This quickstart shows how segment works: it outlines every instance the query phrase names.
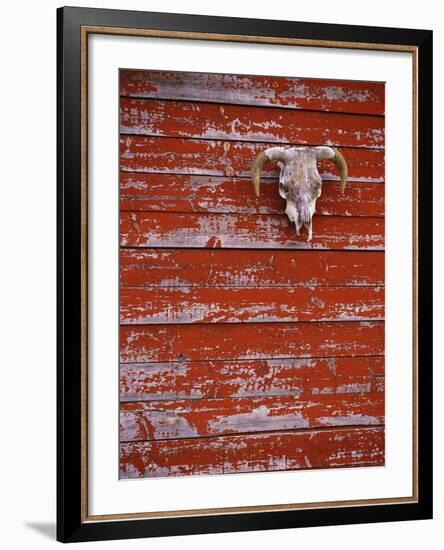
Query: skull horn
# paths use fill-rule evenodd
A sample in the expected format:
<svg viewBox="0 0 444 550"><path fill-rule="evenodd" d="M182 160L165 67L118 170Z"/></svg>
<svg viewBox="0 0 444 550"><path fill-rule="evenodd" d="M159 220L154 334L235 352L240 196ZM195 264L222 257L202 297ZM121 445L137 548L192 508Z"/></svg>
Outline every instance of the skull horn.
<svg viewBox="0 0 444 550"><path fill-rule="evenodd" d="M347 183L348 171L346 162L344 156L335 148L327 146L316 146L317 156L318 160L326 159L330 159L334 161L340 173L340 180L342 193L344 193L345 188Z"/></svg>
<svg viewBox="0 0 444 550"><path fill-rule="evenodd" d="M280 163L285 161L285 147L271 147L260 153L257 156L251 167L252 181L256 196L259 196L260 192L260 183L261 171L263 166L268 160Z"/></svg>
<svg viewBox="0 0 444 550"><path fill-rule="evenodd" d="M341 189L342 193L344 193L346 187L348 174L348 170L346 162L344 157L336 148L332 148L335 154L334 161L340 173L340 177Z"/></svg>
<svg viewBox="0 0 444 550"><path fill-rule="evenodd" d="M251 170L253 187L257 196L261 195L260 194L260 186L261 170L263 166L269 159L265 153L261 151L257 156L252 165Z"/></svg>

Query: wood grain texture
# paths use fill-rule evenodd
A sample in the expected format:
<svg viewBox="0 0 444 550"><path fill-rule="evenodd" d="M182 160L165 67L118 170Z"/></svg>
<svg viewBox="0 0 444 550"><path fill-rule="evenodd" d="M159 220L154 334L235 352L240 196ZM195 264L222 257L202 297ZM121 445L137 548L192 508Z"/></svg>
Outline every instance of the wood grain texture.
<svg viewBox="0 0 444 550"><path fill-rule="evenodd" d="M214 249L120 249L120 283L122 287L129 286L139 287L143 286L167 288L173 287L206 288L222 287L233 288L276 288L343 286L382 286L384 282L384 251L345 251L287 250L236 250Z"/></svg>
<svg viewBox="0 0 444 550"><path fill-rule="evenodd" d="M307 241L307 233L305 229L301 230L300 236L296 235L294 226L285 215L266 215L246 216L239 214L192 214L161 212L121 212L120 224L121 247L172 247L195 248L248 248L255 249L266 248L295 249L382 250L384 246L384 218L313 216L313 237L311 241Z"/></svg>
<svg viewBox="0 0 444 550"><path fill-rule="evenodd" d="M120 139L120 171L155 173L164 173L221 176L251 177L251 163L258 154L267 148L267 144L236 141L211 140L122 135ZM384 151L379 149L348 148L350 149L339 148L348 163L348 181L384 182ZM323 160L318 163L319 173L324 180L340 180L336 165L331 161ZM277 163L267 162L262 171L264 179L268 177L276 178L280 175Z"/></svg>
<svg viewBox="0 0 444 550"><path fill-rule="evenodd" d="M333 357L323 358L246 360L216 361L189 361L158 363L123 363L120 367L120 401L147 401L181 399L208 399L242 397L260 397L279 396L308 397L324 394L363 393L383 391L384 356L372 357Z"/></svg>
<svg viewBox="0 0 444 550"><path fill-rule="evenodd" d="M260 76L158 71L120 70L120 87L122 96L145 98L206 101L216 103L229 103L242 105L277 106L289 109L307 109L379 115L384 115L384 83L336 80L293 78Z"/></svg>
<svg viewBox="0 0 444 550"><path fill-rule="evenodd" d="M121 444L120 458L121 478L160 477L166 476L218 474L287 470L358 466L384 466L384 427L360 427L278 432L266 434L256 434L144 442L130 442Z"/></svg>
<svg viewBox="0 0 444 550"><path fill-rule="evenodd" d="M328 145L344 147L363 147L384 148L384 118L372 116L282 109L196 102L151 100L122 98L120 102L120 132L126 134L168 137L179 137L249 141L255 141L272 144L279 143L306 145Z"/></svg>
<svg viewBox="0 0 444 550"><path fill-rule="evenodd" d="M120 324L229 323L319 321L343 321L382 320L384 316L384 287L339 287L283 289L279 288L247 288L237 289L205 288L193 289L188 287L176 288L122 288L120 295Z"/></svg>
<svg viewBox="0 0 444 550"><path fill-rule="evenodd" d="M281 214L285 211L286 203L278 194L278 180L265 179L261 186L261 194L259 198L252 193L252 185L249 178L236 178L172 174L154 174L122 172L120 176L120 211L162 211L166 212L260 214ZM366 216L379 217L384 216L385 185L362 182L349 182L345 193L341 192L339 183L327 181L323 181L322 194L316 205L316 212L321 215L352 216Z"/></svg>
<svg viewBox="0 0 444 550"><path fill-rule="evenodd" d="M122 403L120 411L120 442L201 437L221 435L297 429L342 426L381 425L384 421L384 394L378 393L317 395L307 400L288 396L249 398L191 400Z"/></svg>
<svg viewBox="0 0 444 550"><path fill-rule="evenodd" d="M120 331L120 358L122 363L146 362L223 360L315 357L380 355L384 353L384 321L366 322L338 322L262 323L166 325L148 325L142 326L122 325Z"/></svg>

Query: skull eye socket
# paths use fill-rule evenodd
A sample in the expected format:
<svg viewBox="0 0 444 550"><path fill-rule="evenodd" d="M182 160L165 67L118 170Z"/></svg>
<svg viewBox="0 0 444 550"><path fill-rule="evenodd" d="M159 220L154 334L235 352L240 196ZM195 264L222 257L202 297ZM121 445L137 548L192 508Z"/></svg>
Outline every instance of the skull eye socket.
<svg viewBox="0 0 444 550"><path fill-rule="evenodd" d="M282 189L287 195L288 191L288 186L286 184L282 184Z"/></svg>

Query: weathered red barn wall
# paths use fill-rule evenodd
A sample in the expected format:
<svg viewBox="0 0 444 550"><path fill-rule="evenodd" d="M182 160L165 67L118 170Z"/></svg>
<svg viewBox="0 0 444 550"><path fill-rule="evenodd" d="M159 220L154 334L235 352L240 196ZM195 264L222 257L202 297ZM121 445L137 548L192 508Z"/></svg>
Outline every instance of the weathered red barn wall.
<svg viewBox="0 0 444 550"><path fill-rule="evenodd" d="M121 295L120 300L121 477L125 478L384 464L384 85L377 83L122 70L120 116ZM264 166L261 198L255 198L249 177L252 159L270 144L303 145L334 145L342 151L349 167L349 183L344 196L340 193L337 170L332 162L319 162L324 187L313 223L313 239L309 244L304 230L299 238L284 213L285 203L277 193L278 168L272 162Z"/></svg>

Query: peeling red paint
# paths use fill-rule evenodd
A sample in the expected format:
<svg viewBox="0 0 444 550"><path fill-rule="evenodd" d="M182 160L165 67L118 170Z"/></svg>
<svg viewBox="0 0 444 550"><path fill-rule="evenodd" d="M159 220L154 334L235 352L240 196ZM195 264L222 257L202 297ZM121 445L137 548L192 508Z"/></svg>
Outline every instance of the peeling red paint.
<svg viewBox="0 0 444 550"><path fill-rule="evenodd" d="M264 214L281 214L285 209L285 200L278 195L278 179L266 179L262 182L260 200L252 193L252 186L249 178L232 178L212 176L169 174L155 174L122 172L120 176L120 211L161 211L197 213L202 212L217 213ZM323 184L321 197L317 201L316 211L318 215L361 216L384 217L385 184L362 182L349 182L346 193L341 193L340 184L326 180Z"/></svg>
<svg viewBox="0 0 444 550"><path fill-rule="evenodd" d="M384 465L384 182L384 83L251 76L121 70L120 209L120 429L120 478L132 478L358 466ZM252 159L271 143L282 145L335 145L346 158L350 177L344 194L340 193L337 168L331 161L318 162L323 185L313 224L313 240L308 243L305 231L298 237L284 214L285 202L278 196L278 167L272 163L265 164L260 198L254 195L249 177Z"/></svg>
<svg viewBox="0 0 444 550"><path fill-rule="evenodd" d="M384 466L384 427L363 427L314 430L286 431L262 434L251 434L239 436L230 436L122 443L120 458L121 478L155 477L185 475L225 474L298 469L361 466Z"/></svg>
<svg viewBox="0 0 444 550"><path fill-rule="evenodd" d="M230 149L226 151L222 140L156 137L133 135L129 146L127 136L121 136L120 145L120 166L122 171L133 172L183 174L221 176L250 177L251 164L253 159L267 147L262 143L239 141L232 141ZM384 150L378 149L346 148L339 148L347 161L349 177L349 181L376 182L383 182L385 174L384 163ZM322 160L318 163L319 172L323 179L338 181L339 177L337 169L333 162L326 160ZM278 178L279 170L275 163L266 163L263 168L263 175L264 179L268 177Z"/></svg>
<svg viewBox="0 0 444 550"><path fill-rule="evenodd" d="M384 246L384 218L379 218L317 216L313 217L313 239L307 242L307 233L302 230L300 236L296 235L294 226L285 215L265 215L247 216L239 214L197 214L158 212L122 212L120 228L121 234L121 247L161 247L198 248L213 247L213 236L218 235L220 247L254 249L262 248L291 249L345 249L382 250Z"/></svg>
<svg viewBox="0 0 444 550"><path fill-rule="evenodd" d="M284 109L253 107L247 109L243 106L225 105L222 112L220 106L209 103L130 99L122 98L120 108L120 132L139 135L251 141L308 145L326 144L344 147L363 147L384 148L384 117L379 117L349 114L336 114L314 111L300 111ZM230 149L230 142L224 142L224 148L226 152Z"/></svg>
<svg viewBox="0 0 444 550"><path fill-rule="evenodd" d="M121 92L123 96L136 97L190 100L247 105L277 106L292 109L310 109L326 111L380 115L384 115L384 82L365 82L345 80L310 79L263 76L214 74L158 71L122 70L120 74Z"/></svg>
<svg viewBox="0 0 444 550"><path fill-rule="evenodd" d="M284 396L224 399L209 399L122 403L120 415L120 442L201 437L241 433L250 433L274 430L302 429L337 426L355 426L380 425L384 423L384 395L380 392L373 393L369 392L363 394L347 393L324 394L314 395L307 399Z"/></svg>
<svg viewBox="0 0 444 550"><path fill-rule="evenodd" d="M355 251L275 250L248 250L172 249L140 248L138 249L120 249L120 283L122 287L131 286L138 287L143 286L168 288L172 287L279 288L342 286L384 286L384 251Z"/></svg>
<svg viewBox="0 0 444 550"><path fill-rule="evenodd" d="M346 321L379 320L384 319L384 288L376 286L372 287L339 287L282 289L274 288L245 288L241 289L209 288L192 289L188 287L176 288L122 288L120 295L120 324L212 323L271 322L322 321L341 320Z"/></svg>
<svg viewBox="0 0 444 550"><path fill-rule="evenodd" d="M217 398L286 396L301 397L338 393L363 393L383 391L384 356L363 357L341 357L290 359L237 360L193 361L138 363L122 363L120 367L120 396L122 401L150 401L180 399L213 399Z"/></svg>
<svg viewBox="0 0 444 550"><path fill-rule="evenodd" d="M338 322L309 322L285 323L231 323L144 325L122 325L120 331L120 349L122 362L136 362L194 360L218 360L317 357L380 355L384 353L384 321L362 322Z"/></svg>

